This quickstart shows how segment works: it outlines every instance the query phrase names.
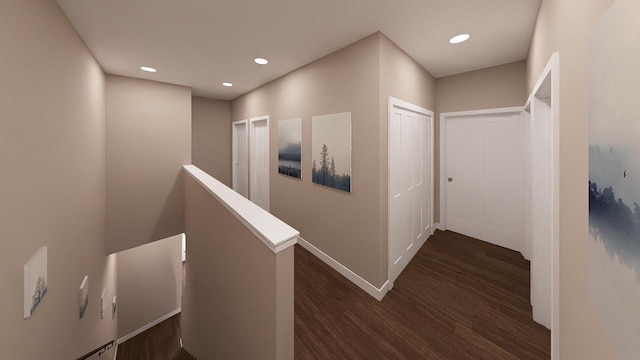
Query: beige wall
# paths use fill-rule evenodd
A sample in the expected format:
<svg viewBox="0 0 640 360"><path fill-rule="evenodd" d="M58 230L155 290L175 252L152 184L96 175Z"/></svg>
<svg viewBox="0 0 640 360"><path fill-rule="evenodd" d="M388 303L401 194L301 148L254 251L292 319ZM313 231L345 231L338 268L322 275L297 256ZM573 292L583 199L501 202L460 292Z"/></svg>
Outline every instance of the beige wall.
<svg viewBox="0 0 640 360"><path fill-rule="evenodd" d="M379 152L380 171L379 175L380 181L380 215L379 219L380 227L380 278L384 279L388 277L388 156L388 100L390 96L397 98L432 111L436 111L436 81L434 77L417 63L383 34L379 34L379 47L380 65L379 69L380 81L379 117L380 121Z"/></svg>
<svg viewBox="0 0 640 360"><path fill-rule="evenodd" d="M392 96L435 111L435 78L381 33L376 33L236 99L231 102L231 120L235 121L261 115L270 115L270 162L277 165L277 121L302 117L303 123L302 182L277 173L277 166L271 166L270 185L271 212L300 231L303 238L375 286L380 288L387 279L388 245L387 174L388 162L387 149L388 97ZM346 193L311 183L311 116L340 112L352 112L352 193Z"/></svg>
<svg viewBox="0 0 640 360"><path fill-rule="evenodd" d="M436 88L436 121L435 132L439 135L440 127L440 113L463 111L522 106L526 103L528 95L527 90L527 61L521 61L445 77L437 79ZM435 216L436 222L440 221L439 211L440 203L440 138L436 135L435 152Z"/></svg>
<svg viewBox="0 0 640 360"><path fill-rule="evenodd" d="M105 228L105 77L100 67L54 1L28 0L8 0L3 2L0 14L0 161L0 226L3 246L0 252L0 283L2 287L0 298L0 357L8 359L74 359L116 337L117 320L111 318L108 307L106 319L100 320L99 298L104 287L109 300L116 293L116 256L106 257L104 232ZM31 318L23 320L23 265L40 246L48 246L48 293ZM78 289L85 274L89 276L89 306L84 319L78 319Z"/></svg>
<svg viewBox="0 0 640 360"><path fill-rule="evenodd" d="M182 283L182 244L181 235L171 237L118 253L118 309L119 313L118 332L118 338L123 337L165 315L181 307Z"/></svg>
<svg viewBox="0 0 640 360"><path fill-rule="evenodd" d="M187 265L182 310L182 336L185 348L199 359L254 359L277 360L293 359L294 332L293 275L294 267L293 246L275 254L215 198L188 174L185 174L185 222L187 237Z"/></svg>
<svg viewBox="0 0 640 360"><path fill-rule="evenodd" d="M588 201L586 185L588 181L588 100L589 96L588 71L588 37L596 23L613 2L612 0L543 0L541 6L529 53L527 72L527 89L531 91L553 52L560 52L560 149L559 175L560 179L560 353L562 359L610 359L617 358L610 340L603 329L602 324L589 299L588 268Z"/></svg>
<svg viewBox="0 0 640 360"><path fill-rule="evenodd" d="M380 190L380 127L378 102L379 96L379 34L374 34L240 97L231 102L231 121L270 114L270 203L271 213L300 231L302 237L374 285L381 286L386 279L386 268L381 271L380 256L381 241L379 220L380 206L378 194ZM311 117L331 113L352 112L352 194L311 183ZM278 120L303 118L302 161L302 181L277 173L277 142Z"/></svg>
<svg viewBox="0 0 640 360"><path fill-rule="evenodd" d="M436 101L439 113L496 108L520 106L524 105L528 96L526 85L527 71L526 61L512 63L445 77L437 79Z"/></svg>
<svg viewBox="0 0 640 360"><path fill-rule="evenodd" d="M231 134L230 111L230 102L226 101L193 96L192 99L192 163L229 187L231 186Z"/></svg>
<svg viewBox="0 0 640 360"><path fill-rule="evenodd" d="M183 190L182 165L191 164L191 90L185 87L150 81L111 75L107 75L106 92L106 144L107 248L109 253L121 251L146 243L166 238L183 232Z"/></svg>

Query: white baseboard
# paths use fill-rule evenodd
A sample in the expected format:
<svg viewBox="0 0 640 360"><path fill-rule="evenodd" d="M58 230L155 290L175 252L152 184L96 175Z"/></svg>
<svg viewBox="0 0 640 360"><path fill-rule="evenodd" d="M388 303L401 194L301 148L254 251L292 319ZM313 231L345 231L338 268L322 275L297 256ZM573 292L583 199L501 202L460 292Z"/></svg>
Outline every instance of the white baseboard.
<svg viewBox="0 0 640 360"><path fill-rule="evenodd" d="M177 308L169 313L164 315L161 317L126 335L122 337L117 340L117 344L122 343L138 335L156 325L164 321L181 312L181 308ZM117 347L116 352L117 354Z"/></svg>
<svg viewBox="0 0 640 360"><path fill-rule="evenodd" d="M115 344L114 356L113 360L116 360L117 358L118 344L117 340Z"/></svg>
<svg viewBox="0 0 640 360"><path fill-rule="evenodd" d="M389 290L389 280L386 281L380 289L376 287L349 269L302 238L298 236L298 243L304 248L342 275L380 302Z"/></svg>
<svg viewBox="0 0 640 360"><path fill-rule="evenodd" d="M440 223L436 223L435 226L435 228L442 231L446 231L446 229L444 225Z"/></svg>

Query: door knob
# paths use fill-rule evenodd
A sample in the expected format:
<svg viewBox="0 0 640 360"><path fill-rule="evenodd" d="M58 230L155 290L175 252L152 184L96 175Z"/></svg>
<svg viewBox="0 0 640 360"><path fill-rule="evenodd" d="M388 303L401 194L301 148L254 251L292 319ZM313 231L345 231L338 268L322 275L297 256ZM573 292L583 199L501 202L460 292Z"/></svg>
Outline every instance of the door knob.
<svg viewBox="0 0 640 360"><path fill-rule="evenodd" d="M452 176L451 178L450 176L448 179L448 182L452 182L453 180Z"/></svg>

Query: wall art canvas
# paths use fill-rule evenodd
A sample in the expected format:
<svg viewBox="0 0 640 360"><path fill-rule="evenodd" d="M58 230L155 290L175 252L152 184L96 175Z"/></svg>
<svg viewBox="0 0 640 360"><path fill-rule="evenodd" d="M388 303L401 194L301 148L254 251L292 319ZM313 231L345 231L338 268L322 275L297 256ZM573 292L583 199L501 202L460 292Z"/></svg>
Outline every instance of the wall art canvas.
<svg viewBox="0 0 640 360"><path fill-rule="evenodd" d="M48 290L47 275L47 247L40 247L34 254L24 265L24 318L28 318L32 316L37 308L43 301Z"/></svg>
<svg viewBox="0 0 640 360"><path fill-rule="evenodd" d="M295 119L291 120L287 120L279 121L278 126L278 173L300 179L302 168L301 164L302 142L302 119Z"/></svg>
<svg viewBox="0 0 640 360"><path fill-rule="evenodd" d="M106 289L103 289L100 300L100 318L103 319L104 319L105 309L105 303Z"/></svg>
<svg viewBox="0 0 640 360"><path fill-rule="evenodd" d="M636 0L616 0L591 33L589 48L589 260L589 295L605 331L622 359L638 358L640 351L640 265L640 118L637 106L640 89L640 48L640 22L636 19L640 11L640 3Z"/></svg>
<svg viewBox="0 0 640 360"><path fill-rule="evenodd" d="M88 306L89 300L89 281L88 275L84 277L79 289L78 297L79 305L79 318L82 319L86 312Z"/></svg>
<svg viewBox="0 0 640 360"><path fill-rule="evenodd" d="M117 308L117 303L116 296L114 296L112 302L112 319L115 319Z"/></svg>
<svg viewBox="0 0 640 360"><path fill-rule="evenodd" d="M351 193L351 112L342 113L312 117L312 182L327 186Z"/></svg>

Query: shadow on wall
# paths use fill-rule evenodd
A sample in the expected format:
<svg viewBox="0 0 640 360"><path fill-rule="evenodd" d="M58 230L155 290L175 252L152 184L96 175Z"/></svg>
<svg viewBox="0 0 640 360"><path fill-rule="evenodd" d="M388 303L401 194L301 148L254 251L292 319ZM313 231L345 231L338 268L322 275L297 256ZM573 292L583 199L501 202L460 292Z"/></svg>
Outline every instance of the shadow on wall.
<svg viewBox="0 0 640 360"><path fill-rule="evenodd" d="M181 307L182 285L182 250L181 234L121 252L118 256L118 337L123 337Z"/></svg>
<svg viewBox="0 0 640 360"><path fill-rule="evenodd" d="M156 223L155 227L150 239L147 241L155 241L177 235L173 229L184 229L184 217L175 217L175 210L177 208L184 209L184 175L182 171L179 171L175 179L173 187L167 196L161 212Z"/></svg>

